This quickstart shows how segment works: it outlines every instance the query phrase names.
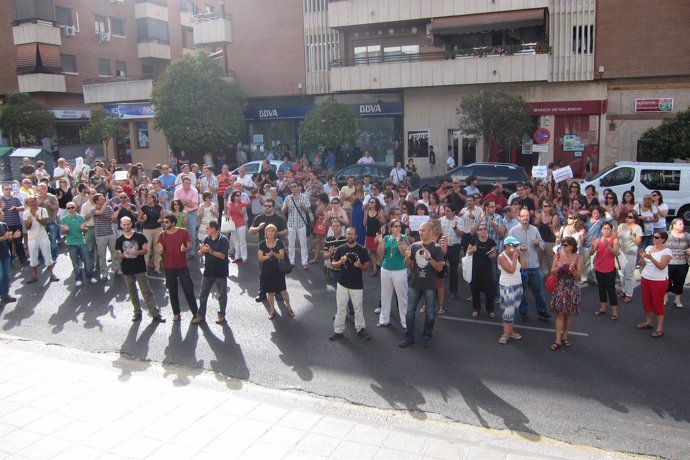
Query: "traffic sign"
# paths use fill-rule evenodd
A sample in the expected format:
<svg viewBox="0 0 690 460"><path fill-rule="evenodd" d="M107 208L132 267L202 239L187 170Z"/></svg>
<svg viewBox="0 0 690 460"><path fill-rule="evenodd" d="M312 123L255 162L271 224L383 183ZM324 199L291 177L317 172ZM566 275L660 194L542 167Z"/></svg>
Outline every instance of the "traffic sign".
<svg viewBox="0 0 690 460"><path fill-rule="evenodd" d="M551 134L549 130L545 128L538 128L533 135L534 140L539 144L543 144L548 143L551 137Z"/></svg>

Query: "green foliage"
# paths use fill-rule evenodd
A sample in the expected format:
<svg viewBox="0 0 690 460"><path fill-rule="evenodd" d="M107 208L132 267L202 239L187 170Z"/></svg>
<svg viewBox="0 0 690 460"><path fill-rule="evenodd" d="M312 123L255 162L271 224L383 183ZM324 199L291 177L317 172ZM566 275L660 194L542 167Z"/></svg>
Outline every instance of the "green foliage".
<svg viewBox="0 0 690 460"><path fill-rule="evenodd" d="M690 109L678 113L675 117L664 119L660 126L647 130L640 139L641 146L643 153L661 161L672 161L675 159L685 159L690 158Z"/></svg>
<svg viewBox="0 0 690 460"><path fill-rule="evenodd" d="M30 95L26 93L13 93L8 95L0 113L0 126L9 136L11 145L18 139L23 143L34 143L45 137L50 136L54 122L54 117L52 113L47 110L37 102L31 99Z"/></svg>
<svg viewBox="0 0 690 460"><path fill-rule="evenodd" d="M152 101L156 110L155 129L162 130L171 148L200 153L230 146L241 140L244 127L244 111L246 107L246 95L237 84L223 79L222 70L202 52L192 55L187 55L170 66L161 77L153 90Z"/></svg>
<svg viewBox="0 0 690 460"><path fill-rule="evenodd" d="M121 120L109 114L101 108L96 108L91 111L91 116L89 124L83 129L81 135L83 141L89 144L103 144L107 150L107 145L112 138L122 137L126 135L127 131L123 125Z"/></svg>
<svg viewBox="0 0 690 460"><path fill-rule="evenodd" d="M325 148L332 148L337 151L345 145L353 145L358 135L359 127L359 119L353 108L346 104L338 102L333 98L328 98L314 110L299 124L298 131L303 151L316 150L321 146Z"/></svg>
<svg viewBox="0 0 690 460"><path fill-rule="evenodd" d="M524 135L530 131L532 121L529 114L527 102L522 96L511 95L502 90L497 92L481 92L475 95L467 96L463 98L457 111L460 118L459 123L460 127L465 133L482 138L486 144L494 143L501 149L512 143L516 145L520 144Z"/></svg>

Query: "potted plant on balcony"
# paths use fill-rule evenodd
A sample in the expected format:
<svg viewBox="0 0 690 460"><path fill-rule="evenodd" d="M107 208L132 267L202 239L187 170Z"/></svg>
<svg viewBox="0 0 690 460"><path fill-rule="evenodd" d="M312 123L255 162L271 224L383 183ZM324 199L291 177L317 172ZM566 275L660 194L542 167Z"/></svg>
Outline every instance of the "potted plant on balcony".
<svg viewBox="0 0 690 460"><path fill-rule="evenodd" d="M550 45L549 45L547 41L539 41L536 46L536 52L539 54L550 54L550 53L552 49Z"/></svg>

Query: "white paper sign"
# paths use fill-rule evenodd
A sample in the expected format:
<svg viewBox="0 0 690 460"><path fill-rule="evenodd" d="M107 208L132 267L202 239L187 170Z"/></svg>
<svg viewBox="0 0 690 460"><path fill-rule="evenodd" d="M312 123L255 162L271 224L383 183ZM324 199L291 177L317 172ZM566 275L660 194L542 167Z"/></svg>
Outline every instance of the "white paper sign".
<svg viewBox="0 0 690 460"><path fill-rule="evenodd" d="M566 167L558 169L553 171L553 177L556 183L558 183L567 179L572 178L574 177L571 169L570 166L566 166Z"/></svg>
<svg viewBox="0 0 690 460"><path fill-rule="evenodd" d="M409 216L409 226L411 231L418 231L421 225L422 224L430 220L430 216L424 216L426 215L421 216L416 215L412 216Z"/></svg>
<svg viewBox="0 0 690 460"><path fill-rule="evenodd" d="M84 162L82 157L78 157L75 159L76 167L76 168L80 168L78 167L83 166Z"/></svg>
<svg viewBox="0 0 690 460"><path fill-rule="evenodd" d="M544 153L548 152L548 145L546 144L535 144L532 146L532 150L533 152Z"/></svg>
<svg viewBox="0 0 690 460"><path fill-rule="evenodd" d="M547 165L538 165L532 167L532 174L531 174L533 178L546 178L547 176Z"/></svg>
<svg viewBox="0 0 690 460"><path fill-rule="evenodd" d="M114 175L114 179L118 181L124 181L128 179L128 172L126 171L115 171Z"/></svg>

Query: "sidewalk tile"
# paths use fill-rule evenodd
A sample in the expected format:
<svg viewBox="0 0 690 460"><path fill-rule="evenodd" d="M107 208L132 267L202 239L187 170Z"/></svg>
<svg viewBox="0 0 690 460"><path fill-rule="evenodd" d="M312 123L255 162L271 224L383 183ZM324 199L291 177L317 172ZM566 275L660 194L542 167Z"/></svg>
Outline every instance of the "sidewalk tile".
<svg viewBox="0 0 690 460"><path fill-rule="evenodd" d="M65 426L59 427L59 429L53 433L53 436L74 443L82 443L80 442L103 428L101 425L97 424L89 423L79 420L75 420Z"/></svg>
<svg viewBox="0 0 690 460"><path fill-rule="evenodd" d="M314 433L340 438L344 438L351 431L354 426L354 423L344 420L337 419L330 417L325 417L311 430Z"/></svg>
<svg viewBox="0 0 690 460"><path fill-rule="evenodd" d="M136 434L120 443L110 449L110 453L121 456L131 458L141 459L145 458L161 446L161 442L148 437Z"/></svg>
<svg viewBox="0 0 690 460"><path fill-rule="evenodd" d="M178 445L191 448L196 448L197 450L201 450L212 441L219 436L219 432L207 428L194 426L188 426L174 437L173 442Z"/></svg>
<svg viewBox="0 0 690 460"><path fill-rule="evenodd" d="M251 446L254 440L226 433L220 435L203 449L203 452L214 456L221 457L225 459L238 457Z"/></svg>
<svg viewBox="0 0 690 460"><path fill-rule="evenodd" d="M385 439L383 446L388 449L395 450L403 449L403 453L409 453L416 456L421 454L425 443L424 437L401 432L393 432Z"/></svg>
<svg viewBox="0 0 690 460"><path fill-rule="evenodd" d="M49 413L43 410L27 406L16 409L0 418L0 422L17 427L22 427L42 417L46 416Z"/></svg>
<svg viewBox="0 0 690 460"><path fill-rule="evenodd" d="M403 452L396 450L383 448L378 450L374 458L377 460L415 460L419 458L419 456L415 454Z"/></svg>
<svg viewBox="0 0 690 460"><path fill-rule="evenodd" d="M245 415L257 407L258 407L259 403L254 401L251 401L240 397L236 397L238 398L233 398L221 404L217 409L219 411L228 413L232 415L239 416L243 416Z"/></svg>
<svg viewBox="0 0 690 460"><path fill-rule="evenodd" d="M341 440L337 438L314 433L309 433L304 436L294 449L296 450L317 455L330 456L335 449L340 444Z"/></svg>
<svg viewBox="0 0 690 460"><path fill-rule="evenodd" d="M451 443L447 441L439 439L428 439L421 455L425 458L431 458L441 460L462 460L468 447L462 444Z"/></svg>
<svg viewBox="0 0 690 460"><path fill-rule="evenodd" d="M49 391L32 387L26 387L22 390L14 393L4 398L8 401L22 404L27 405L36 400L50 395Z"/></svg>
<svg viewBox="0 0 690 460"><path fill-rule="evenodd" d="M253 460L257 459L266 460L270 460L274 459L277 460L282 458L289 452L288 448L278 446L271 444L260 442L256 442L247 449L239 458L244 459L249 459Z"/></svg>
<svg viewBox="0 0 690 460"><path fill-rule="evenodd" d="M60 395L59 397L54 394L50 394L44 397L33 401L30 405L34 407L39 408L44 410L53 411L66 405L72 402L75 398L68 396L64 395Z"/></svg>
<svg viewBox="0 0 690 460"><path fill-rule="evenodd" d="M97 449L91 447L80 445L72 445L58 454L53 457L52 460L94 460L98 458L103 455L103 452Z"/></svg>
<svg viewBox="0 0 690 460"><path fill-rule="evenodd" d="M37 383L45 380L50 378L51 373L40 370L32 370L34 369L24 372L12 378L12 382L18 383L25 386L33 386Z"/></svg>
<svg viewBox="0 0 690 460"><path fill-rule="evenodd" d="M263 442L289 448L293 447L305 436L306 432L301 430L279 426L272 426L259 440Z"/></svg>
<svg viewBox="0 0 690 460"><path fill-rule="evenodd" d="M17 453L24 448L42 439L44 437L39 434L19 429L0 439L2 447L2 449L12 452Z"/></svg>
<svg viewBox="0 0 690 460"><path fill-rule="evenodd" d="M506 460L506 452L498 450L484 447L481 448L473 446L472 447L468 447L463 460Z"/></svg>
<svg viewBox="0 0 690 460"><path fill-rule="evenodd" d="M51 437L43 437L40 440L30 445L19 451L19 454L37 460L46 459L50 459L72 445L71 443L63 440Z"/></svg>
<svg viewBox="0 0 690 460"><path fill-rule="evenodd" d="M73 419L64 416L52 414L46 414L46 415L26 425L24 428L30 431L45 435L50 435L60 428L74 421Z"/></svg>
<svg viewBox="0 0 690 460"><path fill-rule="evenodd" d="M195 422L195 426L203 427L215 430L219 432L223 432L236 423L241 418L222 412L214 411L207 414Z"/></svg>
<svg viewBox="0 0 690 460"><path fill-rule="evenodd" d="M337 459L348 460L355 458L359 460L374 459L379 449L380 448L373 445L367 445L345 440L341 443L331 455L331 458Z"/></svg>
<svg viewBox="0 0 690 460"><path fill-rule="evenodd" d="M145 432L148 437L162 441L167 441L173 439L188 426L176 420L172 420L164 417L158 419L146 428Z"/></svg>
<svg viewBox="0 0 690 460"><path fill-rule="evenodd" d="M232 433L240 436L252 439L258 439L266 433L270 428L272 424L249 419L243 419L243 420L234 425L231 429Z"/></svg>
<svg viewBox="0 0 690 460"><path fill-rule="evenodd" d="M294 410L290 412L280 420L279 425L302 430L309 430L317 424L323 417L323 416L311 413Z"/></svg>
<svg viewBox="0 0 690 460"><path fill-rule="evenodd" d="M261 404L253 410L246 415L248 417L252 419L264 422L273 424L279 421L282 417L286 415L288 411L284 409L274 406L267 404Z"/></svg>
<svg viewBox="0 0 690 460"><path fill-rule="evenodd" d="M294 451L287 454L282 460L324 460L330 457L326 457L307 453L304 452ZM349 460L354 457L348 457Z"/></svg>
<svg viewBox="0 0 690 460"><path fill-rule="evenodd" d="M380 447L391 433L390 431L380 428L363 425L356 425L351 432L347 435L346 440L358 443L366 444Z"/></svg>
<svg viewBox="0 0 690 460"><path fill-rule="evenodd" d="M104 428L104 429L95 433L84 440L83 443L88 446L105 451L108 451L115 446L123 442L130 437L131 437L132 433L120 429L108 428Z"/></svg>
<svg viewBox="0 0 690 460"><path fill-rule="evenodd" d="M174 444L163 444L162 446L153 452L150 456L146 457L146 460L190 460L195 459L199 452L197 449L187 447Z"/></svg>

